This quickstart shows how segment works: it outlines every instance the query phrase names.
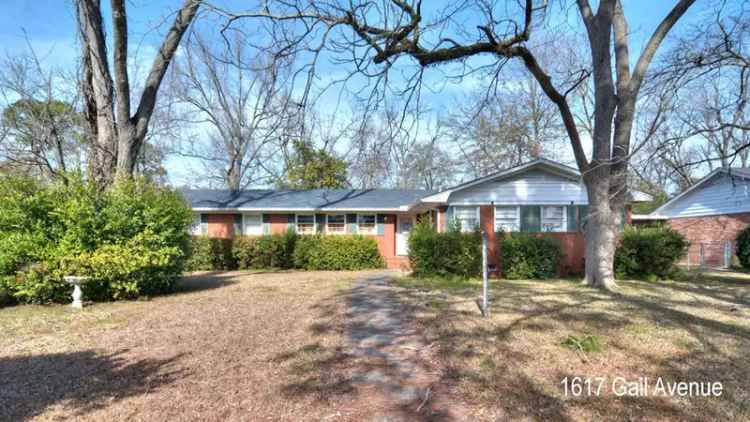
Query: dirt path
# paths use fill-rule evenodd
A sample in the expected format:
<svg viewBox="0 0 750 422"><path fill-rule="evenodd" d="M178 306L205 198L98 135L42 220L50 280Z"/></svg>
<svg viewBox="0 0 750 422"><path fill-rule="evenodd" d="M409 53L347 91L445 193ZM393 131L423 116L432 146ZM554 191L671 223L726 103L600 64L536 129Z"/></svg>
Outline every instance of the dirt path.
<svg viewBox="0 0 750 422"><path fill-rule="evenodd" d="M346 328L346 340L349 353L357 357L362 370L353 377L353 383L359 390L359 394L367 399L376 411L372 416L372 421L457 420L453 411L441 407L434 397L434 390L439 377L439 367L434 364L434 349L431 345L425 344L417 326L411 319L408 307L399 300L396 289L389 285L390 278L384 275L361 278L355 285L349 299Z"/></svg>

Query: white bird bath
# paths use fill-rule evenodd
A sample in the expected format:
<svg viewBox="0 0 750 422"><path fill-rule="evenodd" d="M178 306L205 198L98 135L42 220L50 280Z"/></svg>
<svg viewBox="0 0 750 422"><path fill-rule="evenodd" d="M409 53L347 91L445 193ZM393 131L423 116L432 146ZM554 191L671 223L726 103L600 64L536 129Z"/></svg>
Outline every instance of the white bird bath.
<svg viewBox="0 0 750 422"><path fill-rule="evenodd" d="M65 282L74 286L72 297L73 301L71 306L74 308L81 309L83 308L83 303L82 299L83 295L82 293L81 284L85 283L90 277L76 276L64 276L63 278Z"/></svg>

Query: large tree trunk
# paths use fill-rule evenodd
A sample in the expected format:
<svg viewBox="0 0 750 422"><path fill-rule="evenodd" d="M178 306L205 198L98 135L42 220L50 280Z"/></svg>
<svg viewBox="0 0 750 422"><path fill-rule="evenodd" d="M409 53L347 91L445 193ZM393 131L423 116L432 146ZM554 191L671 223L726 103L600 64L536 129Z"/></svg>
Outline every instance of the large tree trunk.
<svg viewBox="0 0 750 422"><path fill-rule="evenodd" d="M82 48L85 96L91 135L96 138L90 141L89 169L92 180L108 183L115 179L128 178L132 176L155 106L159 87L183 35L194 18L200 5L201 0L185 0L164 40L148 74L136 112L131 117L130 90L127 68L128 48L128 36L126 8L124 0L112 0L113 61L111 67L114 71L114 81L110 70L100 0L76 0Z"/></svg>
<svg viewBox="0 0 750 422"><path fill-rule="evenodd" d="M589 199L588 213L585 217L584 233L585 241L585 274L584 283L590 286L608 290L612 290L616 285L613 271L619 221L619 212L613 211L611 199L609 195L609 184L607 178L591 178L586 185Z"/></svg>

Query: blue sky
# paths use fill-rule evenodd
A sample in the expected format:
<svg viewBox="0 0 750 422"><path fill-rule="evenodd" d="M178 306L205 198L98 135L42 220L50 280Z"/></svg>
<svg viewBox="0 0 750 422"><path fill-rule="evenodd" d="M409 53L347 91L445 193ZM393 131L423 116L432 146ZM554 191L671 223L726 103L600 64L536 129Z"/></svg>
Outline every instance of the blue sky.
<svg viewBox="0 0 750 422"><path fill-rule="evenodd" d="M72 0L4 0L3 12L0 16L0 54L15 54L26 50L26 36L31 45L47 66L70 68L75 65L77 57L75 19ZM171 20L169 13L179 7L181 0L128 0L128 8L131 51L143 65L147 67ZM625 0L626 11L630 23L633 57L640 50L640 46L675 2L659 0ZM183 183L185 178L195 171L191 164L181 159L172 159L167 163L172 183ZM472 80L457 86L449 86L436 93L430 93L430 101L439 104L449 98L461 97L462 93L471 88ZM233 10L251 9L254 2L247 0L216 0L215 2ZM684 21L679 24L683 27L711 5L707 0L700 0ZM572 1L568 7L568 18L578 26L578 17ZM330 102L334 101L335 95L322 99ZM103 6L106 10L109 4L108 0L102 0ZM105 9L105 17L110 17ZM332 73L335 67L330 67Z"/></svg>

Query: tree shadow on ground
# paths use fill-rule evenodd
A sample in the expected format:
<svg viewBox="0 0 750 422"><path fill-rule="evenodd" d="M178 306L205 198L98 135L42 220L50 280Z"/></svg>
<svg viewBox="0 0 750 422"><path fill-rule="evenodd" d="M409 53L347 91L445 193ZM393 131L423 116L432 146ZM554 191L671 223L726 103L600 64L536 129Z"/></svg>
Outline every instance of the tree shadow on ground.
<svg viewBox="0 0 750 422"><path fill-rule="evenodd" d="M421 307L422 321L431 340L439 344L441 357L447 369L442 381L454 395L463 397L476 407L497 409L505 419L572 420L589 417L611 420L672 419L693 421L742 415L749 417L750 395L745 391L750 372L745 353L750 347L750 329L731 322L739 314L715 310L717 300L733 305L743 304L750 290L748 280L727 280L713 280L709 283L633 283L618 293L608 293L564 282L492 283L491 313L500 318L489 324L479 316L478 309L469 307L479 290L450 294L441 306L434 305L443 293L411 288L406 294ZM540 359L534 348L558 345L565 334L589 329L605 337L629 330L635 316L655 325L649 335L659 340L659 326L666 326L695 340L691 350L676 355L645 354L636 343L609 342L607 347L629 358L610 369L653 377L661 376L672 381L722 381L726 390L721 399L691 399L685 404L659 397L591 397L571 400L561 397L559 382L566 376L596 376L600 364L589 366L584 361L567 371L549 372L550 364ZM560 354L572 353L560 346ZM694 296L686 299L684 293Z"/></svg>
<svg viewBox="0 0 750 422"><path fill-rule="evenodd" d="M177 284L174 294L178 294L191 293L221 288L233 285L240 282L245 278L251 276L267 274L275 274L282 271L267 271L244 272L240 271L210 271L193 273L187 274L180 278Z"/></svg>
<svg viewBox="0 0 750 422"><path fill-rule="evenodd" d="M112 402L155 391L182 376L182 371L175 368L175 362L180 359L180 355L167 359L151 359L133 360L126 357L126 350L107 355L98 354L92 350L76 352L0 358L0 420L26 420L42 414L48 407L55 405L64 405L71 408L71 415L79 416L110 405Z"/></svg>

